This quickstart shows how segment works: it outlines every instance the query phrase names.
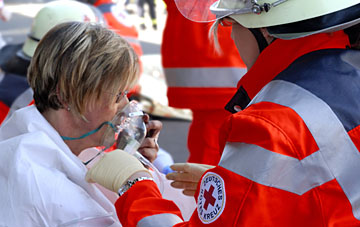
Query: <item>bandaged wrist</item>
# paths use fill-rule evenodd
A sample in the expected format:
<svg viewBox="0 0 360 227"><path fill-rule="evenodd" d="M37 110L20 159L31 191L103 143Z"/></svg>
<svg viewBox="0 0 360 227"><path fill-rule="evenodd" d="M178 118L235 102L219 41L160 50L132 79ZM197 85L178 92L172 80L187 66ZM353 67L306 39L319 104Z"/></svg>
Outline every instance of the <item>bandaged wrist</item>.
<svg viewBox="0 0 360 227"><path fill-rule="evenodd" d="M137 182L145 180L149 180L154 181L153 178L149 177L138 177L140 178L136 178L133 180L128 180L123 186L122 185L118 191L119 196L121 196L127 191Z"/></svg>

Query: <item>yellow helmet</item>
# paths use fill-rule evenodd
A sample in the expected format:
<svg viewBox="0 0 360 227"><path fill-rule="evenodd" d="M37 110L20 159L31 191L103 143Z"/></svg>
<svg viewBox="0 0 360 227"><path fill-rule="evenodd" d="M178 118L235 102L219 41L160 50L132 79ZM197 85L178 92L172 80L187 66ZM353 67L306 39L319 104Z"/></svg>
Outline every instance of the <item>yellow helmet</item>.
<svg viewBox="0 0 360 227"><path fill-rule="evenodd" d="M256 28L267 27L270 33L279 38L290 39L317 33L333 31L347 28L360 22L360 0L216 0L175 0L178 7L185 17L197 21L210 21L229 16L245 27L250 28ZM208 11L203 7L208 7Z"/></svg>
<svg viewBox="0 0 360 227"><path fill-rule="evenodd" d="M26 56L31 58L33 55L40 39L54 26L63 22L74 21L94 22L98 22L99 19L91 7L85 4L76 1L68 0L59 0L47 3L36 15L33 21L32 25L31 30L22 48L22 51Z"/></svg>

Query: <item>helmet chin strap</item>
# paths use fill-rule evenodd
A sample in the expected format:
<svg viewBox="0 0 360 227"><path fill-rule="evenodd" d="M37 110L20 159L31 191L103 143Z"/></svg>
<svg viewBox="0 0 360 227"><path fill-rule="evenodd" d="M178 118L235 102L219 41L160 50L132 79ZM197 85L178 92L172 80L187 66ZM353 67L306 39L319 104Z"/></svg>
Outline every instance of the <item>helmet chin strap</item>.
<svg viewBox="0 0 360 227"><path fill-rule="evenodd" d="M249 29L254 36L258 44L259 49L260 53L269 45L267 41L260 30L260 28L249 28Z"/></svg>

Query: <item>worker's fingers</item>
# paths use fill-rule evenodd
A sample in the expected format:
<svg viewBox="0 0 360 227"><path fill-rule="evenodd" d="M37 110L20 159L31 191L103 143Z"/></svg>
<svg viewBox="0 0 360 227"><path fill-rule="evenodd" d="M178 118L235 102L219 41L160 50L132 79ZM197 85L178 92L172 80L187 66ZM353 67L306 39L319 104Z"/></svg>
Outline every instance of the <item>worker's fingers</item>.
<svg viewBox="0 0 360 227"><path fill-rule="evenodd" d="M183 193L184 195L193 197L195 194L196 190L183 190Z"/></svg>
<svg viewBox="0 0 360 227"><path fill-rule="evenodd" d="M168 174L167 173L166 178L169 180L180 181L189 182L193 182L197 183L200 179L200 177L197 177L192 174L184 172L173 172Z"/></svg>
<svg viewBox="0 0 360 227"><path fill-rule="evenodd" d="M195 191L197 188L197 183L191 182L186 182L174 181L175 182L171 182L170 186L171 184L172 187L180 189L193 190Z"/></svg>
<svg viewBox="0 0 360 227"><path fill-rule="evenodd" d="M184 166L189 163L174 163L176 164L172 164L170 167L172 170L180 172L181 171L185 171L185 167L187 169L189 168Z"/></svg>

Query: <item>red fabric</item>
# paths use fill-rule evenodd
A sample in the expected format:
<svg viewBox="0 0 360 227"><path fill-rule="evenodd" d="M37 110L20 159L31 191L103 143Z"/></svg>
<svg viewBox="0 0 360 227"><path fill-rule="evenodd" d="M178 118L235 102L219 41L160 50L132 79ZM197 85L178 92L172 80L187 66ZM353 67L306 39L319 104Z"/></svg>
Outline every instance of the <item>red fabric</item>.
<svg viewBox="0 0 360 227"><path fill-rule="evenodd" d="M192 88L186 87L172 87L168 88L167 95L168 97L172 97L171 100L170 106L174 106L178 108L190 108L194 110L206 110L223 109L225 105L236 91L236 87L230 88L198 88L190 87ZM188 103L191 102L191 104Z"/></svg>
<svg viewBox="0 0 360 227"><path fill-rule="evenodd" d="M261 89L261 88L273 79L277 75L291 64L295 60L301 56L313 51L330 48L345 48L350 45L348 37L343 31L339 31L332 33L323 33L293 40L284 40L278 39L273 42L270 46L266 48L258 58L252 68L242 77L237 86L238 88L243 85L251 100ZM258 80L261 75L261 81ZM276 51L272 50L276 49Z"/></svg>
<svg viewBox="0 0 360 227"><path fill-rule="evenodd" d="M327 182L308 191L301 196L287 191L259 184L228 170L223 167L208 170L219 175L224 182L224 190L226 194L226 199L222 214L213 222L206 226L277 226L282 227L293 226L297 227L310 226L360 226L360 222L354 217L351 205L336 179ZM301 160L310 155L318 149L317 145L307 127L297 113L291 109L274 103L261 102L253 105L242 111L230 116L222 126L221 137L221 149L225 146L226 142L240 142L256 145L277 153ZM278 48L284 50L279 43L285 42L288 47L286 52L281 53L288 57L272 65L275 69L270 69L265 74L258 74L254 81L260 85L250 87L251 93L259 89L275 76L274 73L286 67L295 59L307 51L311 53L312 49L302 44L317 42L321 47L313 46L313 50L335 47L344 48L349 43L342 31L332 35L315 35L311 37L290 41L279 40L269 46L268 52L260 58L265 62L273 60L271 53L279 53ZM169 201L162 200L159 194L152 193L147 196L152 196L154 204L159 204L159 209L163 213ZM182 223L175 226L200 226L204 225L200 220L196 210L188 223ZM354 141L355 145L360 147L359 126L348 133ZM123 201L122 209L127 208L127 212L131 213L135 203L131 201ZM135 200L142 197L139 191L129 189L128 193L133 195L131 199ZM299 55L293 58L289 56L295 52ZM137 212L142 204L137 204ZM199 194L199 187L196 194L196 199ZM143 211L146 217L149 211ZM148 183L144 182L144 186L149 187ZM252 72L256 72L259 70L254 68ZM175 212L170 208L169 213ZM261 65L261 68L268 68Z"/></svg>
<svg viewBox="0 0 360 227"><path fill-rule="evenodd" d="M303 121L292 109L273 103L262 102L260 103L251 105L243 111L228 118L222 127L221 134L221 149L223 150L226 142L236 142L240 141L249 144L253 144L274 152L285 155L291 156L300 160L310 155L319 149L309 130Z"/></svg>
<svg viewBox="0 0 360 227"><path fill-rule="evenodd" d="M232 207L238 212L234 222L229 222L228 225L245 226L341 226L360 226L359 221L353 216L351 204L336 180L335 179L313 189L302 195L298 195L279 189L255 183L246 178L230 172L211 170L221 175L226 183L226 194L227 198L233 198L228 200L226 206ZM271 151L292 157L300 160L310 155L318 149L317 145L305 124L299 116L292 110L286 107L271 103L261 102L250 106L243 111L233 115L226 122L223 126L225 140L222 142L242 142L256 145ZM217 220L213 223L223 223L231 218L231 214L224 210L224 214ZM244 189L249 189L246 195L237 195L237 193ZM241 206L236 206L236 204L241 204Z"/></svg>
<svg viewBox="0 0 360 227"><path fill-rule="evenodd" d="M133 226L137 226L138 221L145 217L157 214L165 213L169 213L177 215L182 218L181 212L175 204L171 201L162 199L160 192L155 183L151 181L146 180L138 182L133 186L124 194L116 201L115 205L119 219L123 226L131 227Z"/></svg>
<svg viewBox="0 0 360 227"><path fill-rule="evenodd" d="M0 126L4 120L5 120L8 113L9 113L10 109L7 105L0 101Z"/></svg>
<svg viewBox="0 0 360 227"><path fill-rule="evenodd" d="M188 147L191 152L187 162L200 163L212 165L217 165L220 159L221 155L219 144L219 136L220 128L224 120L231 114L225 110L220 109L218 110L193 110L193 120L191 126L190 124L188 139Z"/></svg>
<svg viewBox="0 0 360 227"><path fill-rule="evenodd" d="M355 145L360 152L360 126L358 126L347 133L349 134L349 135Z"/></svg>

